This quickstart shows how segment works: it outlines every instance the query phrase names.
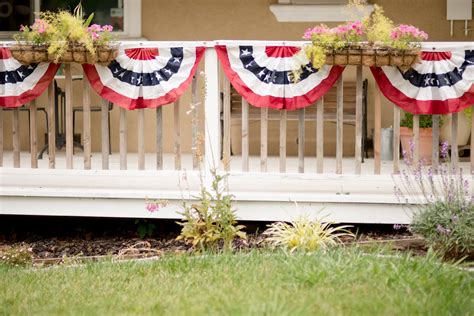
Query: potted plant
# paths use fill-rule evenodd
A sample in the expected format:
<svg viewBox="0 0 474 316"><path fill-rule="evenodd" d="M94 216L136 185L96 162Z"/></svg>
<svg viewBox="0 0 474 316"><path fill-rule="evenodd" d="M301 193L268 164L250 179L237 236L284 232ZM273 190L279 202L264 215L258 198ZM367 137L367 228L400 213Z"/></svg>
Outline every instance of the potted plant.
<svg viewBox="0 0 474 316"><path fill-rule="evenodd" d="M471 135L471 120L472 110L470 106L458 113L458 125L457 130L458 142L457 146L464 146L468 144L469 139ZM442 117L442 122L440 130L440 142L447 142L450 146L451 142L451 119L452 115L450 114Z"/></svg>
<svg viewBox="0 0 474 316"><path fill-rule="evenodd" d="M419 159L423 159L426 164L431 164L432 158L432 151L433 153L432 142L433 138L432 133L432 115L420 115L419 118ZM404 154L408 159L412 159L413 149L411 145L413 141L413 114L405 111L405 116L400 122L400 139L402 147Z"/></svg>
<svg viewBox="0 0 474 316"><path fill-rule="evenodd" d="M324 64L335 65L395 66L404 71L408 70L414 63L418 62L421 47L420 42L427 39L428 35L414 26L401 24L397 26L388 18L384 14L383 10L379 5L374 5L374 12L363 19L330 28L323 24L306 30L302 38L312 41L301 51L312 63L314 68L320 69ZM351 7L363 12L363 8L359 8L353 4Z"/></svg>
<svg viewBox="0 0 474 316"><path fill-rule="evenodd" d="M13 57L24 64L28 64L42 62L48 62L61 63L65 62L90 63L102 63L107 64L116 58L118 50L111 33L114 28L109 25L101 26L96 24L90 25L93 17L93 13L86 19L83 18L83 10L80 2L72 14L66 11L52 12L40 12L40 18L36 19L33 25L29 26L21 26L20 32L13 36L17 43L10 47Z"/></svg>

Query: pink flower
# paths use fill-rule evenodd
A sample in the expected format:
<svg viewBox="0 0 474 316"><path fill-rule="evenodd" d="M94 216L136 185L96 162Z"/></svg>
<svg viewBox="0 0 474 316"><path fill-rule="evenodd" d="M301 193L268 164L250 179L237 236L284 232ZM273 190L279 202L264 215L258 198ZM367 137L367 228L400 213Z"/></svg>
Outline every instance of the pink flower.
<svg viewBox="0 0 474 316"><path fill-rule="evenodd" d="M148 204L147 202L146 208L148 211L152 213L157 211L159 210L159 206L156 203L150 202Z"/></svg>
<svg viewBox="0 0 474 316"><path fill-rule="evenodd" d="M95 32L91 32L92 39L95 40L99 39L100 35L99 34Z"/></svg>
<svg viewBox="0 0 474 316"><path fill-rule="evenodd" d="M93 32L100 32L102 30L101 26L97 24L94 24L88 27L88 31Z"/></svg>
<svg viewBox="0 0 474 316"><path fill-rule="evenodd" d="M36 31L41 34L42 33L44 33L48 27L48 25L44 20L40 19L36 19L34 25L33 23L32 28L35 32Z"/></svg>
<svg viewBox="0 0 474 316"><path fill-rule="evenodd" d="M102 28L103 31L112 32L113 30L113 26L109 25L104 25Z"/></svg>
<svg viewBox="0 0 474 316"><path fill-rule="evenodd" d="M28 28L23 25L20 25L20 27L19 31L22 32L26 31L27 29Z"/></svg>

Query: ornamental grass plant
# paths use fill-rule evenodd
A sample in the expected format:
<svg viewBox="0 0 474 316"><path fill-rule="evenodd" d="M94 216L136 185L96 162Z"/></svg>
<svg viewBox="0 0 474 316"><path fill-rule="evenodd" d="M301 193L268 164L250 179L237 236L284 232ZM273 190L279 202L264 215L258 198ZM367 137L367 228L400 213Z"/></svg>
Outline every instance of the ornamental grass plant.
<svg viewBox="0 0 474 316"><path fill-rule="evenodd" d="M332 223L317 219L313 220L306 216L301 216L288 223L286 222L277 222L270 224L263 234L266 238L267 243L273 248L280 248L290 252L299 252L310 253L321 250L325 250L342 243L342 238L352 238L355 236L347 229L352 226L334 226Z"/></svg>

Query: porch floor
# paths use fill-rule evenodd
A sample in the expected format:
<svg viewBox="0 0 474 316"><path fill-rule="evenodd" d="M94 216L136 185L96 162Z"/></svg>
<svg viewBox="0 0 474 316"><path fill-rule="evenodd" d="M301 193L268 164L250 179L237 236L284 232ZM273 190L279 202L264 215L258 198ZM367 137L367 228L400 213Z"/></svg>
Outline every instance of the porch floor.
<svg viewBox="0 0 474 316"><path fill-rule="evenodd" d="M324 174L335 174L336 166L336 161L335 157L324 157ZM354 157L344 157L342 163L343 174L351 175L354 174ZM291 156L286 158L286 173L298 173L298 157ZM279 173L279 157L275 156L269 156L267 164L267 172L272 173ZM362 175L374 175L374 158L367 158L362 164ZM165 153L163 159L163 170L175 170L174 154L170 153ZM135 152L127 154L127 170L138 170L138 156ZM242 171L242 156L231 156L230 167L230 171L237 172ZM119 153L112 153L109 157L109 170L120 170L120 157ZM316 173L316 157L305 157L305 168L304 173ZM145 159L145 170L156 170L156 155L152 153L147 153ZM250 156L249 161L249 172L260 172L260 156ZM92 170L101 170L102 166L101 153L95 151L92 155ZM192 155L187 153L181 154L181 164L183 169L192 170ZM66 158L64 152L56 152L56 169L66 169ZM74 154L73 169L83 169L84 162L81 152ZM27 152L20 152L21 168L30 168L30 154ZM381 174L388 175L392 173L392 161L381 161ZM13 167L13 154L11 150L4 153L4 161L3 166L9 168ZM470 170L469 157L461 157L459 166L464 170ZM49 163L47 153L42 159L38 160L38 168L47 169ZM402 160L400 163L402 169L404 164Z"/></svg>

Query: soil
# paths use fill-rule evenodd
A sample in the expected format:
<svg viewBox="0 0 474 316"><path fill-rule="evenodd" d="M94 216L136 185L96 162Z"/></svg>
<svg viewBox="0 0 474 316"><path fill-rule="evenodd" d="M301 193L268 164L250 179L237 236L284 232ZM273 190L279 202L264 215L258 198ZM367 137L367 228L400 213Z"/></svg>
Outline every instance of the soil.
<svg viewBox="0 0 474 316"><path fill-rule="evenodd" d="M77 218L0 216L0 252L13 247L20 247L29 251L35 264L50 264L61 263L67 260L98 259L106 256L121 259L139 258L160 256L166 253L187 253L193 251L192 246L175 238L179 235L180 227L172 220L153 220L136 222L132 219L103 219ZM394 250L409 251L415 254L423 255L426 251L424 243L405 229L395 230L392 225L360 225L352 229L357 236L356 240L344 239L345 243L359 243L363 245L384 244L389 243ZM262 234L268 223L256 222L244 222L248 236L247 240L235 240L234 249L245 250L261 248L265 246L264 238ZM138 238L137 227L141 224L156 226L151 237Z"/></svg>

